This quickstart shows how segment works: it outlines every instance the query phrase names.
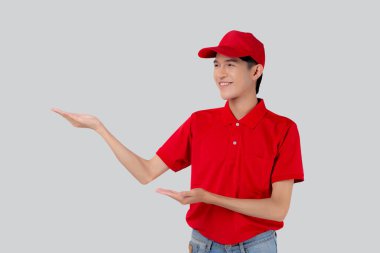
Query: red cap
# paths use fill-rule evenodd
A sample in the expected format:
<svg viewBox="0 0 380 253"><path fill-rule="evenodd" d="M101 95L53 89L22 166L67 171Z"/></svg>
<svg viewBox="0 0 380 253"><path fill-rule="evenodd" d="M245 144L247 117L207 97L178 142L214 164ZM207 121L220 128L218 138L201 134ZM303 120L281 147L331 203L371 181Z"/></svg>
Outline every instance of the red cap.
<svg viewBox="0 0 380 253"><path fill-rule="evenodd" d="M202 58L211 58L215 57L217 53L230 57L240 57L249 56L253 58L256 62L260 64L265 65L265 52L263 43L256 38L252 33L243 32L235 30L232 30L225 34L218 46L214 47L209 47L201 49L198 53L198 56Z"/></svg>

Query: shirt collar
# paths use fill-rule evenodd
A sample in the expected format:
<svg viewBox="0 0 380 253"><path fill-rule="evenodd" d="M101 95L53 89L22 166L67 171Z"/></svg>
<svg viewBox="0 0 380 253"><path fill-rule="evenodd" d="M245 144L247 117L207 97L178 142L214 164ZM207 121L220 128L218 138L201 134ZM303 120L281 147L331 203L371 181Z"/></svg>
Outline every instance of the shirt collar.
<svg viewBox="0 0 380 253"><path fill-rule="evenodd" d="M236 119L229 106L229 104L228 99L225 104L225 105L222 110L222 117L224 125L234 124L238 122L251 128L255 128L259 121L263 118L267 111L264 101L265 100L261 98L257 98L258 102L244 117L239 120Z"/></svg>

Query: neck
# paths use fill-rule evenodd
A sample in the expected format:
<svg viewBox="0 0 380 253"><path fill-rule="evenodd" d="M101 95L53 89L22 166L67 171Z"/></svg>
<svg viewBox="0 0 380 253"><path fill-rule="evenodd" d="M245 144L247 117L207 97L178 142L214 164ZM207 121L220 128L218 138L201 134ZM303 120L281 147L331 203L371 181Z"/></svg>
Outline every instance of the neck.
<svg viewBox="0 0 380 253"><path fill-rule="evenodd" d="M255 93L254 97L242 98L238 98L230 99L229 102L229 106L236 119L239 120L245 116L247 114L255 107L258 102L258 100Z"/></svg>

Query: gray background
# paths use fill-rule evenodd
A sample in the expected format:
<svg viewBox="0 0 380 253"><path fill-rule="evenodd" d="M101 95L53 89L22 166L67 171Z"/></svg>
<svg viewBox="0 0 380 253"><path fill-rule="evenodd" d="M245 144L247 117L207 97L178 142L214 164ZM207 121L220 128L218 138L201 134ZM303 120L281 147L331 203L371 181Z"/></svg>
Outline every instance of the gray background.
<svg viewBox="0 0 380 253"><path fill-rule="evenodd" d="M231 29L253 32L265 44L267 58L263 81L258 97L264 98L268 109L293 119L299 126L306 182L295 185L290 209L283 229L278 231L279 252L362 252L376 246L379 207L375 206L378 176L379 108L378 96L379 18L375 1L287 1L273 3L260 1L75 1L1 1L0 6L0 155L0 252L186 252L191 230L185 222L187 207L153 191L158 187L182 190L189 189L190 167L178 173L169 171L147 186L140 185L118 161L102 138L92 130L76 128L50 109L55 106L67 111L96 115L123 144L142 157L151 158L159 147L193 111L225 105L212 78L212 60L199 59L196 54L201 47L216 45L224 34Z"/></svg>

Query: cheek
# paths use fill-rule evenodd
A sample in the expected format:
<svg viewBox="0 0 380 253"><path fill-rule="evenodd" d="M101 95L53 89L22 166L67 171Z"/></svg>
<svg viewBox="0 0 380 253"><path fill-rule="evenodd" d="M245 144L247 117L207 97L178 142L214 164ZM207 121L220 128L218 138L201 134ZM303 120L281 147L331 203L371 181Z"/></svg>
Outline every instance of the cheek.
<svg viewBox="0 0 380 253"><path fill-rule="evenodd" d="M245 78L245 81L248 86L251 86L252 80L250 76L248 74Z"/></svg>
<svg viewBox="0 0 380 253"><path fill-rule="evenodd" d="M239 80L242 84L243 83L244 86L250 86L250 85L252 81L251 77L250 77L249 73L241 71L243 72L239 73Z"/></svg>
<svg viewBox="0 0 380 253"><path fill-rule="evenodd" d="M240 86L244 85L245 81L246 83L245 77L242 72L236 71L232 71L231 74L231 78L232 76L233 80L241 84Z"/></svg>

